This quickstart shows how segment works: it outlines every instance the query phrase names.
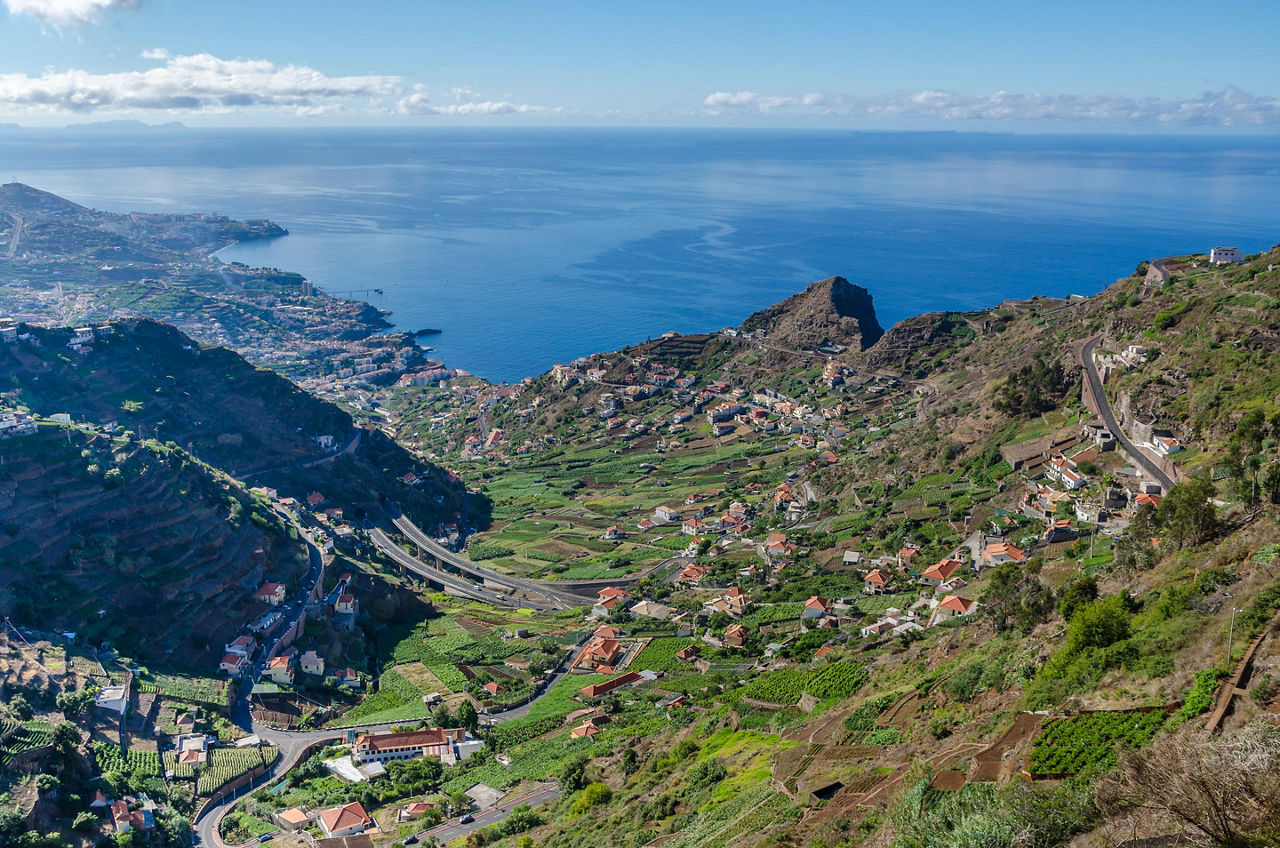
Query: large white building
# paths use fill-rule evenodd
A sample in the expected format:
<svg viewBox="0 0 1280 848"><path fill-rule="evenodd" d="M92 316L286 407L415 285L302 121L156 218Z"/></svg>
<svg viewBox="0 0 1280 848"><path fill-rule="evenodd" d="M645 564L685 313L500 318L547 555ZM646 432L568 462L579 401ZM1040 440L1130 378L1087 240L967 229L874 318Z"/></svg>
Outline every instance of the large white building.
<svg viewBox="0 0 1280 848"><path fill-rule="evenodd" d="M1210 253L1210 264L1225 264L1238 263L1243 261L1243 256L1239 249L1232 247L1213 247Z"/></svg>
<svg viewBox="0 0 1280 848"><path fill-rule="evenodd" d="M429 728L413 731L369 734L358 737L352 747L355 759L359 762L374 762L385 763L390 761L432 757L447 765L469 758L474 752L484 747L483 741L471 739L464 729Z"/></svg>

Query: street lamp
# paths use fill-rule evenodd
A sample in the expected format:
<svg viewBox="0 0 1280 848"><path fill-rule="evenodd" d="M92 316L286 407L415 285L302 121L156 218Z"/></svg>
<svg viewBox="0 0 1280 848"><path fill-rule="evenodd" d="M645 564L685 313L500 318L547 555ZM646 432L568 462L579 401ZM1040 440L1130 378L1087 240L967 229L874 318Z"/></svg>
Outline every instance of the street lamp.
<svg viewBox="0 0 1280 848"><path fill-rule="evenodd" d="M1237 608L1233 608L1232 613L1231 621L1229 629L1229 635L1227 659L1227 665L1230 666L1232 657L1233 639L1234 623L1236 615L1244 610Z"/></svg>

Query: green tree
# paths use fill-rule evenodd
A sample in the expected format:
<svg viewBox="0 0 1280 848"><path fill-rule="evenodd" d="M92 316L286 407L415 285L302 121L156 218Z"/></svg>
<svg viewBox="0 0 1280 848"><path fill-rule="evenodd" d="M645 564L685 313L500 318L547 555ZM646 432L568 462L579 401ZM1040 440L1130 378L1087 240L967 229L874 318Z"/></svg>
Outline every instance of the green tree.
<svg viewBox="0 0 1280 848"><path fill-rule="evenodd" d="M1212 482L1205 476L1199 475L1185 482L1176 484L1171 488L1156 510L1155 523L1180 548L1187 544L1198 544L1210 538L1217 528L1216 508L1210 501L1214 493Z"/></svg>
<svg viewBox="0 0 1280 848"><path fill-rule="evenodd" d="M432 720L436 727L446 728L450 726L451 720L450 712L447 704L442 701L432 712Z"/></svg>
<svg viewBox="0 0 1280 848"><path fill-rule="evenodd" d="M21 694L15 694L9 699L8 704L9 710L16 719L20 721L26 721L31 719L34 715L34 711L27 699Z"/></svg>
<svg viewBox="0 0 1280 848"><path fill-rule="evenodd" d="M1076 610L1083 605L1098 599L1098 588L1096 579L1092 577L1084 577L1074 582L1059 599L1058 608L1065 621L1070 622Z"/></svg>
<svg viewBox="0 0 1280 848"><path fill-rule="evenodd" d="M478 722L478 715L474 707L470 701L464 700L459 706L454 717L455 721L461 726L471 731L477 730Z"/></svg>
<svg viewBox="0 0 1280 848"><path fill-rule="evenodd" d="M52 736L52 743L57 751L64 756L68 756L78 748L81 742L81 732L77 726L69 722L61 722L54 728Z"/></svg>
<svg viewBox="0 0 1280 848"><path fill-rule="evenodd" d="M562 769L559 778L559 786L563 794L570 794L578 791L587 785L586 768L588 757L583 754L579 754L569 761Z"/></svg>

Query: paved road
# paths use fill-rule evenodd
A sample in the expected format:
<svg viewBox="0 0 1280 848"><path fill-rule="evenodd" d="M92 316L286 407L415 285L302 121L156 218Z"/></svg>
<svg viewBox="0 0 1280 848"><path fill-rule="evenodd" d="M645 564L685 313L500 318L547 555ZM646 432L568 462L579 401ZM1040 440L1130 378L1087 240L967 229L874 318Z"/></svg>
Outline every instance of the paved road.
<svg viewBox="0 0 1280 848"><path fill-rule="evenodd" d="M441 844L447 844L482 828L499 822L506 818L514 807L523 804L536 808L540 807L560 797L562 792L555 786L548 786L538 791L511 800L489 810L473 814L473 821L467 824L459 824L456 819L419 833L419 841L432 836Z"/></svg>
<svg viewBox="0 0 1280 848"><path fill-rule="evenodd" d="M1162 486L1166 492L1173 486L1174 482L1159 466L1148 457L1124 434L1108 400L1100 377L1092 356L1102 335L1096 335L1085 342L1080 351L1080 359L1089 390L1095 400L1100 416L1107 427L1114 435L1129 457L1148 477Z"/></svg>
<svg viewBox="0 0 1280 848"><path fill-rule="evenodd" d="M247 472L234 476L238 481L245 482L252 477L287 470L310 467L329 462L341 455L353 453L360 446L363 429L355 428L342 447L328 454L273 468L260 469Z"/></svg>
<svg viewBox="0 0 1280 848"><path fill-rule="evenodd" d="M395 526L423 550L437 559L465 573L509 589L536 593L548 599L552 606L563 609L571 609L582 606L587 602L584 597L528 580L505 575L474 563L470 560L451 551L430 537L403 515L397 515L392 519Z"/></svg>
<svg viewBox="0 0 1280 848"><path fill-rule="evenodd" d="M297 764L308 747L318 742L343 740L350 729L371 730L384 730L396 725L410 723L405 720L308 731L293 731L279 730L251 719L246 698L243 703L237 701L233 718L239 726L251 731L280 750L280 756L267 772L248 786L216 804L206 808L193 827L200 844L214 848L228 848L218 835L218 827L222 819L238 800L283 776ZM499 724L525 717L533 704L545 697L560 679L567 675L573 661L589 639L589 635L570 650L536 697L529 702L509 709L482 715L482 721L489 724ZM504 806L509 808L522 801L518 800ZM494 820L484 820L480 825L491 824Z"/></svg>
<svg viewBox="0 0 1280 848"><path fill-rule="evenodd" d="M14 233L7 251L6 259L12 260L15 256L23 233L24 223L24 219L16 213L8 213L10 218L12 218L14 223Z"/></svg>
<svg viewBox="0 0 1280 848"><path fill-rule="evenodd" d="M562 605L530 599L523 599L486 590L473 581L425 563L409 554L381 530L375 527L369 530L371 542L399 565L432 582L442 586L449 592L496 606L508 608L531 608L536 609L561 608ZM580 599L577 605L581 606L584 602Z"/></svg>

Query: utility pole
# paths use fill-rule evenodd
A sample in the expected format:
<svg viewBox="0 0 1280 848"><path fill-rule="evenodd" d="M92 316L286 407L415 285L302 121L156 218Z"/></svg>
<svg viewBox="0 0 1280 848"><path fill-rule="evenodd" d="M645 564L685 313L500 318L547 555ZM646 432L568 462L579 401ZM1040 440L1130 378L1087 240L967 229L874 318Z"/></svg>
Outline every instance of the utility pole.
<svg viewBox="0 0 1280 848"><path fill-rule="evenodd" d="M1233 607L1231 621L1229 629L1229 636L1227 658L1227 664L1229 668L1231 663L1233 643L1234 622L1237 614L1243 610Z"/></svg>

